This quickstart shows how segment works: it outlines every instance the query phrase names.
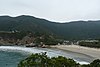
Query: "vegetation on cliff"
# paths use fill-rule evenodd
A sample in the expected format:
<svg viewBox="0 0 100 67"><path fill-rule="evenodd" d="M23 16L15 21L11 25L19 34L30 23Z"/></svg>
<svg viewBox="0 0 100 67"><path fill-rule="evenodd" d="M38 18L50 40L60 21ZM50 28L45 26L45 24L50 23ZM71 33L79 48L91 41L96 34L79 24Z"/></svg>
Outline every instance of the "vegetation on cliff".
<svg viewBox="0 0 100 67"><path fill-rule="evenodd" d="M63 42L59 39L60 38L56 36L56 35L48 33L40 32L36 32L32 33L34 32L25 31L13 32L15 31L10 31L6 32L8 31L2 31L4 32L0 32L0 40L1 46L3 42L5 45L5 41L7 43L18 45L24 44L22 45L34 43L35 44L44 45L42 44L49 45L58 45L56 44L61 43Z"/></svg>
<svg viewBox="0 0 100 67"><path fill-rule="evenodd" d="M100 67L100 60L99 59L95 60L89 64L87 65L80 65L80 64L75 62L73 59L69 59L65 57L61 56L55 57L51 57L51 58L46 55L46 53L41 53L43 54L39 53L35 53L37 54L33 54L25 59L21 61L20 62L18 65L18 67Z"/></svg>

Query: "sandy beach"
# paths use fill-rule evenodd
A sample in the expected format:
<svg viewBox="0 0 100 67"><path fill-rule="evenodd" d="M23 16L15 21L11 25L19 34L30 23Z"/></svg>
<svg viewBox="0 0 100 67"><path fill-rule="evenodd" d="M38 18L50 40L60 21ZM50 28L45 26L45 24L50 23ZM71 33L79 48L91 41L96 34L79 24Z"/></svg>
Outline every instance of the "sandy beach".
<svg viewBox="0 0 100 67"><path fill-rule="evenodd" d="M57 46L52 46L50 47L57 48L62 50L66 50L79 53L85 54L94 58L95 59L100 59L100 49L92 48L86 47L75 45L55 45Z"/></svg>

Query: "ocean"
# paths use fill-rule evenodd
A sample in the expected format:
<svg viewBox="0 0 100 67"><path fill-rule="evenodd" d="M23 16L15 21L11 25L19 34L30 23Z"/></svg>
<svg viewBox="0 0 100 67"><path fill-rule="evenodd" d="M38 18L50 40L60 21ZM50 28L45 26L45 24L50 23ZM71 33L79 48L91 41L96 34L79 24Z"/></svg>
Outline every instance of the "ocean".
<svg viewBox="0 0 100 67"><path fill-rule="evenodd" d="M93 59L89 56L82 54L72 52L68 51L65 52L65 51L60 50L56 49L42 48L34 48L36 47L32 48L23 47L15 46L0 46L0 67L17 67L18 63L22 60L29 56L30 54L35 53L47 52L47 54L49 57L60 56L58 55L62 56L66 56L65 57L74 59L77 63L84 64L89 64L92 60Z"/></svg>
<svg viewBox="0 0 100 67"><path fill-rule="evenodd" d="M28 56L25 54L23 54L19 52L7 51L2 51L1 49L0 54L0 67L17 67L17 65L19 62L20 61Z"/></svg>

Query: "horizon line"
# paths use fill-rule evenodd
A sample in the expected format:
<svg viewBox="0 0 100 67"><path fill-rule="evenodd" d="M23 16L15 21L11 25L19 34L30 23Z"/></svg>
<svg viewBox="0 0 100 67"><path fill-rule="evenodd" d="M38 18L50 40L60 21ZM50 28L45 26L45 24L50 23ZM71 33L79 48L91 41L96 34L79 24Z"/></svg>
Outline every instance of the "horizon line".
<svg viewBox="0 0 100 67"><path fill-rule="evenodd" d="M100 19L90 19L86 20L82 19L74 20L64 21L60 21L50 20L46 18L42 17L41 17L30 15L25 14L27 15L22 14L24 15L18 15L14 16L10 15L0 15L0 17L6 16L14 18L14 17L25 16L30 16L35 18L42 19L52 22L61 23L67 23L80 21L87 21L85 22L90 21L100 21Z"/></svg>

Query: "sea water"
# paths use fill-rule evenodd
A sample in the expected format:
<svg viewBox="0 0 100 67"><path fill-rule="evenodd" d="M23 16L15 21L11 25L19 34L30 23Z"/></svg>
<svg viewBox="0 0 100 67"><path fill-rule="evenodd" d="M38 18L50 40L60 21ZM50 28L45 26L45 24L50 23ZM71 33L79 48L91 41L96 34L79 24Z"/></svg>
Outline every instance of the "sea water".
<svg viewBox="0 0 100 67"><path fill-rule="evenodd" d="M65 52L61 50L55 49L41 48L28 48L24 47L12 46L0 46L0 67L17 67L18 63L22 60L29 56L30 54L35 53L47 52L47 55L51 57L57 56L61 55L59 56L65 56L65 57L74 59L75 61L81 64L89 64L89 63L92 58L89 56L82 54L80 54L68 51Z"/></svg>
<svg viewBox="0 0 100 67"><path fill-rule="evenodd" d="M19 52L7 51L2 51L1 49L0 54L0 67L17 67L17 66L20 60L21 61L23 59L24 59L28 56L25 54L23 54Z"/></svg>

